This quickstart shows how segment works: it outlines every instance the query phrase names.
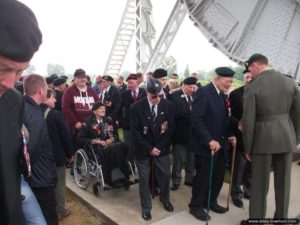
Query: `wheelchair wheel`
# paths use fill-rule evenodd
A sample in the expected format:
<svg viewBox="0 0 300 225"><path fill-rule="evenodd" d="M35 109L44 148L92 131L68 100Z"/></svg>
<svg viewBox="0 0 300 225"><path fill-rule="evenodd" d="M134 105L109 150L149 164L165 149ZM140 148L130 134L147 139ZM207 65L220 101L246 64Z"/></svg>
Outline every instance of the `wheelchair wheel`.
<svg viewBox="0 0 300 225"><path fill-rule="evenodd" d="M74 158L73 168L75 181L78 186L83 189L85 189L88 187L90 179L90 167L88 163L88 157L86 153L83 149L80 149L76 151Z"/></svg>

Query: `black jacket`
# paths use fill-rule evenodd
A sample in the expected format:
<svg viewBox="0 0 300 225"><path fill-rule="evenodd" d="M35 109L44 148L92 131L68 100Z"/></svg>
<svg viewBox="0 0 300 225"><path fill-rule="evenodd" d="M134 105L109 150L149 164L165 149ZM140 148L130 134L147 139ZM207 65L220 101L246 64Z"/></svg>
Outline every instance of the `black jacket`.
<svg viewBox="0 0 300 225"><path fill-rule="evenodd" d="M111 85L109 91L105 93L104 99L103 101L106 106L106 115L107 117L111 117L114 121L115 120L117 116L117 111L118 113L121 103L121 99L120 92L116 87L112 86Z"/></svg>
<svg viewBox="0 0 300 225"><path fill-rule="evenodd" d="M56 166L57 167L61 167L66 165L67 158L69 158L72 156L74 149L72 142L71 135L68 129L64 119L64 114L61 112L54 109L51 109L48 114L46 119L48 130L49 135L51 142L55 160ZM43 113L45 113L46 109L48 108L46 104L41 104L40 107Z"/></svg>
<svg viewBox="0 0 300 225"><path fill-rule="evenodd" d="M23 121L24 107L24 100L20 93L16 90L10 89L12 90L6 90L2 96L0 96L0 200L2 208L0 215L0 223L7 225L25 224L22 210L21 187L20 183L21 181L21 166L20 162L21 156L21 145L20 132Z"/></svg>
<svg viewBox="0 0 300 225"><path fill-rule="evenodd" d="M55 89L56 94L55 99L56 97L55 108L56 110L61 111L62 111L62 102L63 92L59 90Z"/></svg>
<svg viewBox="0 0 300 225"><path fill-rule="evenodd" d="M134 99L132 97L131 90L127 90L121 94L121 104L118 115L117 120L118 122L119 120L119 127L128 130L130 129L130 121L129 123L130 117L130 106L134 103ZM139 88L138 98L137 98L138 100L146 96L146 93L143 88Z"/></svg>
<svg viewBox="0 0 300 225"><path fill-rule="evenodd" d="M175 122L175 126L174 133L172 139L172 143L177 144L181 144L186 145L188 142L190 133L191 123L191 110L188 104L185 96L182 90L183 89L180 89L175 91L170 95L170 99L173 105L174 111Z"/></svg>
<svg viewBox="0 0 300 225"><path fill-rule="evenodd" d="M39 107L33 99L25 95L25 118L24 123L28 130L29 134L28 151L30 155L31 159L32 174L29 180L30 186L35 188L56 187L56 175L55 162L53 152L45 118Z"/></svg>
<svg viewBox="0 0 300 225"><path fill-rule="evenodd" d="M206 157L210 157L211 153L209 147L209 143L211 140L215 140L219 142L223 150L218 151L216 154L222 154L229 147L228 138L228 122L229 124L228 115L228 109L226 106L224 98L218 95L217 91L212 83L205 86L198 89L195 95L192 107L191 132L189 143L189 149L196 154L201 155Z"/></svg>
<svg viewBox="0 0 300 225"><path fill-rule="evenodd" d="M155 129L153 121L151 114L148 98L144 98L134 103L131 107L130 120L130 125L134 143L135 147L135 157L140 160L149 159L151 150L155 147L161 151L160 157L169 154L169 147L174 128L174 119L172 107L171 103L166 100L162 99L158 106L156 121L156 129Z"/></svg>

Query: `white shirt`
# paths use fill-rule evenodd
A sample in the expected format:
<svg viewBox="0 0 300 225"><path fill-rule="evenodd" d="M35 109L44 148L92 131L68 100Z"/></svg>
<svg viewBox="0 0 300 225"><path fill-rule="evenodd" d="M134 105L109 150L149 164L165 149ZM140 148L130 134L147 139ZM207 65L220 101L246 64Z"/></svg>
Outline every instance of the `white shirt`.
<svg viewBox="0 0 300 225"><path fill-rule="evenodd" d="M150 101L148 96L147 98L149 105L151 114L152 112L152 107L153 105ZM157 115L158 105L154 105L154 110L156 117Z"/></svg>

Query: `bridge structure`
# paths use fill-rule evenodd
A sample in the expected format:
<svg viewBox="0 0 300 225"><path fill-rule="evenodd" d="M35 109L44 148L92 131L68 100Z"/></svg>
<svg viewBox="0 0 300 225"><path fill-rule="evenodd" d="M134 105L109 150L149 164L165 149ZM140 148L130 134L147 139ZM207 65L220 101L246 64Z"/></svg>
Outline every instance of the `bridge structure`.
<svg viewBox="0 0 300 225"><path fill-rule="evenodd" d="M144 73L151 71L159 66L165 56L175 37L185 17L188 15L191 21L204 35L209 40L212 45L234 61L241 64L251 55L258 52L266 55L269 59L270 64L273 68L293 77L300 82L300 0L243 0L239 1L231 0L174 0L174 6L171 11L167 21L157 41L155 41L156 33L152 18L152 5L151 0L128 0L105 68L104 74L108 74L114 76L120 73L125 58L132 39L135 39L136 49L136 71Z"/></svg>

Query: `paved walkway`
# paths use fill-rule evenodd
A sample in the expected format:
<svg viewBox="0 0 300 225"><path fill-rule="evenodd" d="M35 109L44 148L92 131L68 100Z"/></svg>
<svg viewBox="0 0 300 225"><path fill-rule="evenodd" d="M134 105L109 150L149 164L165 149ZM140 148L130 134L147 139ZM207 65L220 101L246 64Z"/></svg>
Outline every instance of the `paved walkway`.
<svg viewBox="0 0 300 225"><path fill-rule="evenodd" d="M175 192L171 191L171 201L174 206L175 210L173 213L166 212L157 197L152 201L153 207L151 214L153 219L149 222L144 221L141 217L140 207L137 184L131 186L129 190L119 189L114 189L106 191L101 190L98 197L93 194L90 186L87 190L83 190L77 187L72 177L68 175L67 180L67 187L83 199L82 200L107 219L111 224L134 225L154 224L157 225L180 225L184 224L193 225L206 224L204 222L197 220L191 215L189 214L187 206L191 197L191 188L184 185L180 186L179 190ZM209 224L212 225L238 225L241 220L248 217L248 205L249 201L245 199L244 201L245 209L240 209L231 204L230 205L230 210L225 214L210 213L212 218ZM292 183L289 216L294 217L300 213L300 166L295 162L292 167ZM268 196L268 200L267 217L272 218L275 208L273 181L273 177L271 174L270 185L270 190ZM228 190L228 184L224 184L218 200L219 204L226 207L226 201Z"/></svg>

